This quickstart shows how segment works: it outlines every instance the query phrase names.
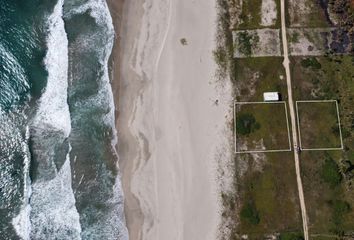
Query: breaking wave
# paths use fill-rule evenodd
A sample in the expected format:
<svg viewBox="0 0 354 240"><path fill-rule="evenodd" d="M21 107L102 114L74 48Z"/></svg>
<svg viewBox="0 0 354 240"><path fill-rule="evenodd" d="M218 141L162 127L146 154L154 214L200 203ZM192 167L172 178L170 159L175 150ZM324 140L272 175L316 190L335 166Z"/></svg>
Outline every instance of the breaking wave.
<svg viewBox="0 0 354 240"><path fill-rule="evenodd" d="M14 34L5 31L8 41L0 40L0 59L5 63L0 66L0 121L4 124L0 125L0 195L0 234L2 239L40 240L44 239L127 240L128 234L125 226L123 196L118 168L118 156L116 151L117 137L115 126L115 109L109 75L108 64L114 41L114 30L109 10L104 0L61 0L53 1L38 0L36 7L32 6L31 1L16 3L6 0L5 7L0 6L1 11L9 9L9 18L5 25L18 18L18 14L29 14L10 27L17 34L24 37L18 41L21 46L16 49L12 38ZM4 25L3 19L0 19L0 26ZM29 35L34 38L28 39Z"/></svg>
<svg viewBox="0 0 354 240"><path fill-rule="evenodd" d="M33 161L36 167L30 202L31 208L30 216L31 226L30 239L81 239L80 235L81 231L79 220L79 216L75 206L75 200L71 185L71 171L69 155L70 150L70 146L67 140L71 130L70 114L67 102L68 74L68 43L62 17L64 0L59 0L48 20L48 31L47 42L48 50L44 60L48 75L46 87L39 101L37 113L34 118L31 131L32 149Z"/></svg>

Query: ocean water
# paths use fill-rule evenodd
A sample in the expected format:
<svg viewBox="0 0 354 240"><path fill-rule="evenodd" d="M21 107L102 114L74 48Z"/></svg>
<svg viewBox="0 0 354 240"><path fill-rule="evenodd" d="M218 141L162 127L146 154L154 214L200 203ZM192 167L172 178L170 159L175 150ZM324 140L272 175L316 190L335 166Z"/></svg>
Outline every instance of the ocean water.
<svg viewBox="0 0 354 240"><path fill-rule="evenodd" d="M123 199L117 163L118 159L115 147L117 141L114 123L114 102L109 78L108 65L114 39L113 25L106 2L102 0L2 0L0 6L0 239L12 239L128 239L123 210Z"/></svg>

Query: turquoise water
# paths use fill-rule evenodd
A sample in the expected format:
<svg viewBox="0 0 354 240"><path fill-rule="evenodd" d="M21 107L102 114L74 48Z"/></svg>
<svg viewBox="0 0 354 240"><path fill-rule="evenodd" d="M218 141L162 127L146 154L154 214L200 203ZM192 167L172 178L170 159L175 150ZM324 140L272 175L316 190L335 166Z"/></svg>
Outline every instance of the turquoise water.
<svg viewBox="0 0 354 240"><path fill-rule="evenodd" d="M112 93L108 75L108 59L111 52L114 36L113 26L106 3L101 0L65 0L51 1L39 0L23 1L4 0L0 6L0 119L1 123L0 128L0 237L4 239L128 239L124 222L122 193L117 168L118 157L115 151L116 137L114 126L114 109Z"/></svg>

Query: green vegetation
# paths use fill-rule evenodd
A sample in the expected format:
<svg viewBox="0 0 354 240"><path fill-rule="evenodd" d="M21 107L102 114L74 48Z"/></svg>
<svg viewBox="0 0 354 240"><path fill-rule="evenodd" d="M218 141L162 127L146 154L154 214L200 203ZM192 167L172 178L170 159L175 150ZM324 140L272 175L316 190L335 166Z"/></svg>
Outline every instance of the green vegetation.
<svg viewBox="0 0 354 240"><path fill-rule="evenodd" d="M241 220L247 221L248 222L253 225L255 225L259 224L260 221L258 212L256 208L253 203L247 203L242 209L240 214Z"/></svg>
<svg viewBox="0 0 354 240"><path fill-rule="evenodd" d="M321 175L322 179L332 187L336 187L337 186L341 183L342 177L341 173L339 172L339 168L335 161L330 157L326 157L325 161L321 168Z"/></svg>
<svg viewBox="0 0 354 240"><path fill-rule="evenodd" d="M236 120L235 124L236 126L236 146L238 151L249 151L265 149L268 150L289 149L289 138L286 117L285 108L283 103L278 103L268 104L257 103L253 104L246 104L236 105Z"/></svg>
<svg viewBox="0 0 354 240"><path fill-rule="evenodd" d="M258 28L260 27L261 19L261 1L255 0L247 0L249 1L244 1L242 5L242 11L240 17L241 23L240 28L247 29L253 29Z"/></svg>
<svg viewBox="0 0 354 240"><path fill-rule="evenodd" d="M338 122L338 119L336 106L336 102L332 101L333 102L298 102L297 104L301 134L301 140L303 149L324 148L341 148L341 140Z"/></svg>
<svg viewBox="0 0 354 240"><path fill-rule="evenodd" d="M260 129L260 125L256 120L252 114L248 114L246 113L239 115L236 119L236 132L242 135L248 135L259 129Z"/></svg>
<svg viewBox="0 0 354 240"><path fill-rule="evenodd" d="M241 206L240 213L239 224L236 231L240 234L248 234L251 239L264 239L262 235L277 232L284 232L290 229L296 232L301 231L301 221L299 213L299 208L297 200L296 179L294 167L291 157L292 152L285 152L281 153L266 153L267 159L263 159L264 163L261 163L253 157L248 157L245 155L240 155L236 162L235 170L241 167L248 168L242 176L238 176L236 180L238 189L239 198L233 198L241 201L235 206ZM258 170L260 166L263 170Z"/></svg>
<svg viewBox="0 0 354 240"><path fill-rule="evenodd" d="M343 219L345 215L351 211L349 203L346 202L341 200L333 200L335 201L330 201L329 204L332 208L333 209L333 213L332 217L333 221L337 228L336 230L338 231L342 230L340 228L343 223Z"/></svg>
<svg viewBox="0 0 354 240"><path fill-rule="evenodd" d="M252 53L252 45L258 42L259 40L259 39L258 35L254 36L245 31L237 33L239 34L237 38L238 42L237 46L238 45L240 53L245 54L243 55L250 56Z"/></svg>
<svg viewBox="0 0 354 240"><path fill-rule="evenodd" d="M279 240L304 240L303 234L301 233L281 233L279 237Z"/></svg>
<svg viewBox="0 0 354 240"><path fill-rule="evenodd" d="M327 11L320 5L320 1L312 0L303 0L305 7L306 5L306 10L299 10L297 4L296 6L297 1L292 2L295 4L292 8L288 7L288 10L286 18L289 25L289 22L291 26L302 27L316 28L317 27L321 28L322 27L331 27L331 25L327 19L326 15ZM290 13L289 15L290 11L292 11L291 14ZM290 3L287 4L290 5ZM291 15L292 17L289 16Z"/></svg>
<svg viewBox="0 0 354 240"><path fill-rule="evenodd" d="M283 99L286 100L287 98L286 81L280 79L280 76L285 76L284 69L282 66L283 59L279 57L258 57L254 58L233 59L233 71L231 75L231 79L236 89L237 86L238 91L236 91L238 101L263 101L263 92L272 91L277 91L281 93Z"/></svg>
<svg viewBox="0 0 354 240"><path fill-rule="evenodd" d="M232 26L233 28L242 29L254 29L265 28L261 24L262 11L261 7L262 1L256 0L248 0L242 2L242 10L240 16L236 17L240 19L240 24L237 26ZM280 2L279 0L275 0L277 12L278 12L276 21L274 25L269 27L274 28L279 28L280 26Z"/></svg>
<svg viewBox="0 0 354 240"><path fill-rule="evenodd" d="M233 191L222 192L221 196L223 207L222 215L225 222L224 227L230 231L230 239L236 240L243 234L247 234L250 240L263 239L266 234L289 231L300 232L302 228L301 215L299 210L295 171L293 161L293 153L289 152L280 153L250 154L241 154L235 156ZM266 57L233 59L235 45L233 41L232 30L255 29L260 28L260 8L262 1L257 0L243 1L241 26L231 26L236 22L233 14L238 1L218 0L218 11L219 31L217 35L217 48L214 53L214 57L219 66L232 81L236 100L240 101L263 101L263 91L277 91L281 93L283 100L287 101L287 93L284 69L282 65L283 57ZM255 105L240 105L236 118L242 114L251 114L259 125L258 129L246 135L239 134L240 137L246 139L247 143L253 142L264 143L265 148L288 148L288 136L284 105L280 104L261 104ZM245 53L251 53L253 43L260 40L246 34L241 41ZM279 12L279 0L276 0L278 12L277 28L280 24Z"/></svg>
<svg viewBox="0 0 354 240"><path fill-rule="evenodd" d="M352 0L330 0L328 5L331 5L332 14L333 12L335 14L339 24L340 28L347 32L352 33L354 32L354 1ZM353 47L352 52L354 52L354 48ZM350 41L353 43L353 40Z"/></svg>
<svg viewBox="0 0 354 240"><path fill-rule="evenodd" d="M299 33L297 32L293 32L290 38L290 41L294 43L298 43L299 41Z"/></svg>
<svg viewBox="0 0 354 240"><path fill-rule="evenodd" d="M293 62L292 74L294 87L294 94L295 98L300 100L307 99L336 99L338 100L343 138L344 150L325 152L318 151L310 152L302 152L301 157L301 165L303 180L304 190L310 225L311 223L310 234L329 235L334 235L334 237L328 239L339 239L344 234L354 231L354 212L350 209L354 204L354 174L353 170L354 156L354 136L353 131L354 107L353 103L354 99L354 56L340 56L328 54L326 56L316 57L316 59L321 65L320 69L309 67L303 64L305 58L301 57L294 57L290 60ZM333 105L332 110L320 107L316 112L320 113L320 117L316 114L307 114L307 120L304 125L308 124L310 129L305 132L313 131L324 140L319 139L315 141L329 142L328 137L333 136L338 136L338 125L334 119L334 114L335 108ZM304 130L300 132L306 137ZM313 239L326 239L317 237ZM327 119L330 115L332 120Z"/></svg>
<svg viewBox="0 0 354 240"><path fill-rule="evenodd" d="M315 57L309 57L311 58L306 58L301 61L301 63L302 67L307 68L311 67L312 69L317 70L321 69L321 65Z"/></svg>
<svg viewBox="0 0 354 240"><path fill-rule="evenodd" d="M217 49L213 51L213 53L214 59L216 63L223 72L227 71L228 58L227 51L223 48L222 47L218 47Z"/></svg>

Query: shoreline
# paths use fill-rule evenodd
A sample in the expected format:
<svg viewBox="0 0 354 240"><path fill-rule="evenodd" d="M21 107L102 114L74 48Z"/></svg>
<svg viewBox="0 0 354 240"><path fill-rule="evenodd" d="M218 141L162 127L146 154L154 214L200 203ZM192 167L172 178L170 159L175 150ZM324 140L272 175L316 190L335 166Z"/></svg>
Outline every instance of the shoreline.
<svg viewBox="0 0 354 240"><path fill-rule="evenodd" d="M215 80L216 66L211 52L217 47L215 42L216 30L216 2L209 0L158 2L147 0L143 3L108 0L108 5L110 9L116 32L116 37L110 64L112 87L116 109L116 127L118 135L118 148L120 172L122 180L126 221L131 240L149 239L172 239L213 240L217 238L221 220L221 207L218 181L218 156L228 141L224 131L227 126L231 96L231 86L219 87ZM181 38L186 38L187 45L181 44Z"/></svg>
<svg viewBox="0 0 354 240"><path fill-rule="evenodd" d="M136 230L142 229L144 217L140 207L139 201L132 193L129 189L131 185L130 181L130 177L133 173L134 166L133 161L129 157L134 155L134 152L124 151L130 147L125 144L127 142L131 143L135 140L127 128L130 115L134 113L128 111L133 108L133 101L136 97L137 88L141 88L132 83L131 86L123 84L121 69L124 68L124 64L123 60L125 51L124 47L130 48L133 46L128 46L130 38L134 38L134 34L127 35L127 21L129 10L131 4L124 0L107 0L107 3L110 10L115 30L115 40L110 60L110 74L113 94L114 96L116 127L118 137L117 150L119 158L119 167L122 185L124 200L124 212L126 224L129 234L129 239L141 239L141 234ZM138 24L133 28L131 25L131 31L138 30ZM124 114L120 114L123 110Z"/></svg>

